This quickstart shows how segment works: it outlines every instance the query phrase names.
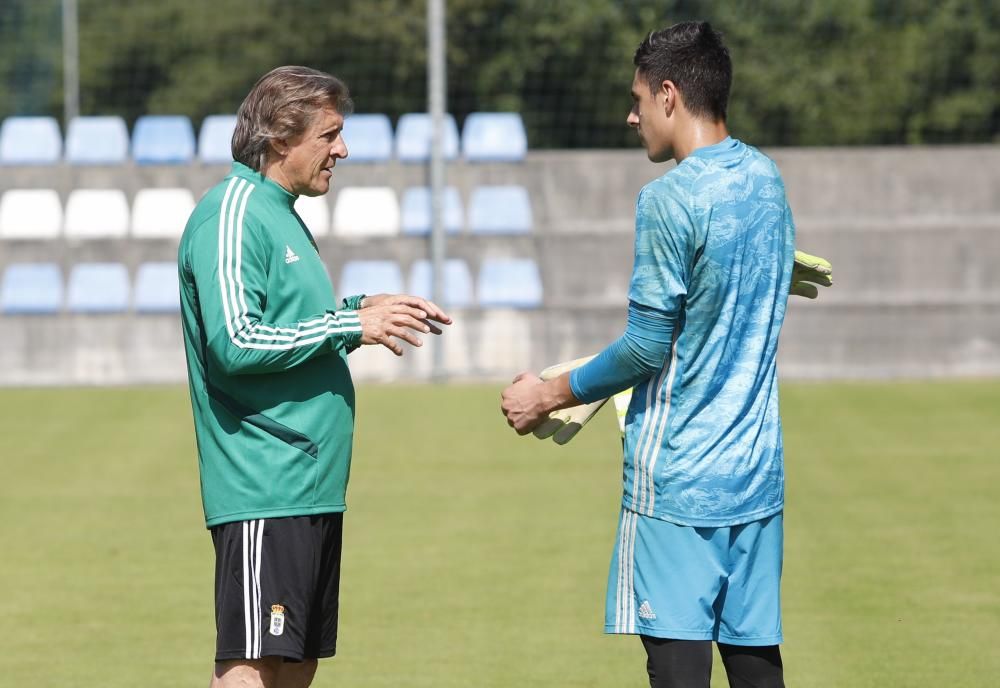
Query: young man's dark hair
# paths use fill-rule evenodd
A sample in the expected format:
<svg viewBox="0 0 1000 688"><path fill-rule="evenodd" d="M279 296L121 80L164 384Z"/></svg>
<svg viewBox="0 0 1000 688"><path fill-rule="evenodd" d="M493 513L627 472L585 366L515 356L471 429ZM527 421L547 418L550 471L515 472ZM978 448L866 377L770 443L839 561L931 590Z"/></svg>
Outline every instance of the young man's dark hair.
<svg viewBox="0 0 1000 688"><path fill-rule="evenodd" d="M709 22L682 22L661 30L651 32L642 42L636 51L633 62L654 93L659 89L661 82L671 80L681 93L687 109L692 115L725 122L728 99L732 80L732 66L728 50L723 44L721 34L713 30Z"/></svg>

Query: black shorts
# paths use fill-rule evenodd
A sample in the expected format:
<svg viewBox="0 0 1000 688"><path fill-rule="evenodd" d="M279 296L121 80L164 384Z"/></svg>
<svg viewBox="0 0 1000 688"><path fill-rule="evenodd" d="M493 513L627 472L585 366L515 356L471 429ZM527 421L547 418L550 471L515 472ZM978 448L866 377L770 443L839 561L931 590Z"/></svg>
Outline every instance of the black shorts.
<svg viewBox="0 0 1000 688"><path fill-rule="evenodd" d="M334 656L336 648L339 601L343 513L254 520L222 524L211 529L216 554L215 599L217 636L216 661L280 656L292 661Z"/></svg>

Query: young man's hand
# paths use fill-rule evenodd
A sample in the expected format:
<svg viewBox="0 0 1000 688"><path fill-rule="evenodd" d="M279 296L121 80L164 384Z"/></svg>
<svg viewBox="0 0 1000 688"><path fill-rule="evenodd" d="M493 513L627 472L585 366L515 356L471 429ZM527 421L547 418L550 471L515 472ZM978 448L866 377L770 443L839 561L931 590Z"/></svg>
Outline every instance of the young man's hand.
<svg viewBox="0 0 1000 688"><path fill-rule="evenodd" d="M512 383L501 393L501 409L509 425L521 435L526 435L548 419L548 414L555 410L578 405L582 403L574 397L570 388L568 372L552 379L544 380L530 372L522 372L515 377Z"/></svg>
<svg viewBox="0 0 1000 688"><path fill-rule="evenodd" d="M538 376L528 372L522 372L515 377L512 383L501 394L501 409L507 420L508 424L517 431L519 435L524 435L530 432L547 418L549 409L545 407L542 396L545 384Z"/></svg>

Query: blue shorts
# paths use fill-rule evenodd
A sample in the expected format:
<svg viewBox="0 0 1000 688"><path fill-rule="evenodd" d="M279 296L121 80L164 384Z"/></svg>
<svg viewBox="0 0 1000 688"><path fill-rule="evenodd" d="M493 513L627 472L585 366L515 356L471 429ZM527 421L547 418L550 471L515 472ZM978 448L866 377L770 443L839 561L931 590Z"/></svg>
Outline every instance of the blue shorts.
<svg viewBox="0 0 1000 688"><path fill-rule="evenodd" d="M683 526L623 509L618 530L618 540L610 568L606 606L605 633L639 634L662 638L689 640L712 640L734 645L761 646L781 644L780 581L783 555L783 518L781 513L753 522L734 526L707 528Z"/></svg>

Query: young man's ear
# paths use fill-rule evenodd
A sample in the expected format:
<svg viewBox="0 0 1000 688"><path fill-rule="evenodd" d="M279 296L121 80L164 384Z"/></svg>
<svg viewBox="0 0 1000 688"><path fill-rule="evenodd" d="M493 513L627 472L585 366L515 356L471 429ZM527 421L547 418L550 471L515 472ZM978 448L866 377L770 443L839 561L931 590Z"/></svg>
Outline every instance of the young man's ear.
<svg viewBox="0 0 1000 688"><path fill-rule="evenodd" d="M669 117L673 112L677 104L677 100L678 92L674 83L670 80L664 80L660 86L658 97L663 99L662 104L665 115Z"/></svg>

